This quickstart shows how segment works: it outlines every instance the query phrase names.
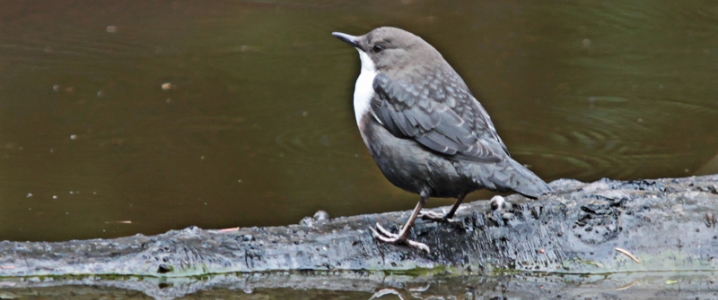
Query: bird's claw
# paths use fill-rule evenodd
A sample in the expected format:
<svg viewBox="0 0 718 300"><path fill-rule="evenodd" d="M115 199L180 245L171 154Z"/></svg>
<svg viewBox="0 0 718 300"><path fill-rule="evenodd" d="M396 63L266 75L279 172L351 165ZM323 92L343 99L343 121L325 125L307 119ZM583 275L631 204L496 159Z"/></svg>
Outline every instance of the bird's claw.
<svg viewBox="0 0 718 300"><path fill-rule="evenodd" d="M455 224L460 223L462 221L451 218L447 218L447 214L441 214L431 211L423 211L419 213L418 217L424 220L428 220L438 222L443 222L451 224ZM466 208L465 206L461 206L456 210L458 211L462 210Z"/></svg>
<svg viewBox="0 0 718 300"><path fill-rule="evenodd" d="M388 243L397 244L405 244L411 247L426 251L426 253L430 253L430 248L426 244L401 237L400 235L391 233L378 223L377 222L375 228L369 228L372 232L373 237L378 240Z"/></svg>
<svg viewBox="0 0 718 300"><path fill-rule="evenodd" d="M441 214L431 211L423 211L419 213L418 217L424 220L440 221L444 221L445 219L445 214Z"/></svg>
<svg viewBox="0 0 718 300"><path fill-rule="evenodd" d="M377 222L375 226L380 235L384 237L389 237L398 239L399 236L396 234L394 234L389 231L382 226Z"/></svg>

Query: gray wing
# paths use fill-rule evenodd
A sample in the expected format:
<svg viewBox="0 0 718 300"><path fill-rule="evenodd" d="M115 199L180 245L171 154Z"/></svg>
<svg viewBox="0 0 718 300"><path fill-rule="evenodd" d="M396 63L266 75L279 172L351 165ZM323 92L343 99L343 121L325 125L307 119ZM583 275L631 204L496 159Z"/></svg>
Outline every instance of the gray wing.
<svg viewBox="0 0 718 300"><path fill-rule="evenodd" d="M481 119L477 121L463 118L455 109L457 101L462 101L450 93L442 93L443 97L433 94L429 88L419 89L414 88L401 81L395 81L383 74L378 74L373 83L373 87L376 93L372 100L371 107L374 115L383 126L394 135L398 137L413 139L420 144L434 151L443 154L481 162L499 162L504 155L505 148L493 129L491 122L480 107L472 108L470 112L463 111L462 115ZM464 98L475 102L472 96L468 93ZM488 137L489 141L481 141L484 136Z"/></svg>

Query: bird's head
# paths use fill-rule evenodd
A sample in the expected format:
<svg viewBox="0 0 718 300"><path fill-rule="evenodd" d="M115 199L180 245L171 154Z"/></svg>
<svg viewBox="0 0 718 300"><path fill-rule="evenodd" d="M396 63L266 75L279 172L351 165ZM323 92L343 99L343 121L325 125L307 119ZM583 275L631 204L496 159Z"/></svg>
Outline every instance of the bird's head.
<svg viewBox="0 0 718 300"><path fill-rule="evenodd" d="M393 27L379 27L364 35L360 36L353 36L348 34L337 32L331 34L356 48L359 52L362 63L362 67L374 71L386 71L391 69L398 70L412 68L418 66L417 62L433 59L438 56L442 62L443 59L436 49L419 37L411 33L401 29Z"/></svg>

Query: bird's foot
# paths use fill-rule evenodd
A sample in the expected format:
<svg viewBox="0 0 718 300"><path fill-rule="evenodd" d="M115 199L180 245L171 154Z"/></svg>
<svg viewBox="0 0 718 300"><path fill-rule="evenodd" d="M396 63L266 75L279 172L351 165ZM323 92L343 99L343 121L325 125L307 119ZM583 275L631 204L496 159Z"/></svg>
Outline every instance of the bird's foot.
<svg viewBox="0 0 718 300"><path fill-rule="evenodd" d="M418 216L420 218L424 220L438 221L439 222L447 220L445 217L446 215L442 213L438 213L431 211L421 211Z"/></svg>
<svg viewBox="0 0 718 300"><path fill-rule="evenodd" d="M399 234L394 234L390 232L377 223L375 228L370 228L375 239L388 243L397 244L405 244L413 248L419 249L430 253L430 248L426 244L408 239L408 238L400 236Z"/></svg>
<svg viewBox="0 0 718 300"><path fill-rule="evenodd" d="M447 214L442 214L431 211L423 211L419 213L418 217L424 220L428 220L438 222L442 222L452 224L457 224L462 222L462 221L454 219L451 217L447 217ZM457 210L461 210L467 208L463 206L462 206Z"/></svg>

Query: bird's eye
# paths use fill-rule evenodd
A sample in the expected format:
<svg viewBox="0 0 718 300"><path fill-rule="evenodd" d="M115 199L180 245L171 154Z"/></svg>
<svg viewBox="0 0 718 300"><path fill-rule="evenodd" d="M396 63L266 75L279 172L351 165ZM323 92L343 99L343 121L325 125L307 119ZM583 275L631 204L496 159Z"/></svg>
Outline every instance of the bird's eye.
<svg viewBox="0 0 718 300"><path fill-rule="evenodd" d="M374 45L372 48L373 52L377 53L381 52L384 48L383 46L379 45Z"/></svg>

